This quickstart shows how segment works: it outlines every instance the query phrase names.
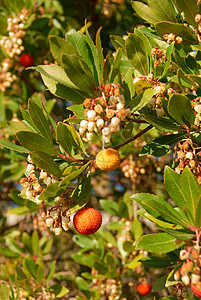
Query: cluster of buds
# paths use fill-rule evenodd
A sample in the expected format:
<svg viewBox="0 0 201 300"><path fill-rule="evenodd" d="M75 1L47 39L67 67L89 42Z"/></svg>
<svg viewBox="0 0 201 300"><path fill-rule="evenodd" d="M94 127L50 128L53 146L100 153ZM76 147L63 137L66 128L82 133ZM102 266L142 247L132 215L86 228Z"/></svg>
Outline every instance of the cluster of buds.
<svg viewBox="0 0 201 300"><path fill-rule="evenodd" d="M119 299L120 299L121 295L121 281L113 279L93 279L93 289L97 290L100 294L102 300L102 297L106 297L104 299L112 300Z"/></svg>
<svg viewBox="0 0 201 300"><path fill-rule="evenodd" d="M184 169L187 165L191 170L192 172L197 178L198 183L201 184L201 163L200 159L201 155L201 151L197 152L193 145L191 140L185 140L187 141L177 143L174 148L175 152L174 151L174 156L175 162L179 162L176 168L175 169L176 172L180 174Z"/></svg>
<svg viewBox="0 0 201 300"><path fill-rule="evenodd" d="M20 55L23 50L24 52L23 39L26 33L24 29L25 28L25 24L28 18L30 13L27 9L28 8L23 8L21 13L17 14L14 16L10 16L7 20L8 24L7 29L9 33L9 36L3 36L1 40L0 41L0 46L3 46L6 50L8 54L10 57L14 57L14 55Z"/></svg>
<svg viewBox="0 0 201 300"><path fill-rule="evenodd" d="M14 74L13 74L8 70L12 67L12 63L10 59L9 58L5 58L3 61L1 66L0 67L0 90L1 92L5 92L7 88L11 87L11 86L13 82L18 80L18 77Z"/></svg>
<svg viewBox="0 0 201 300"><path fill-rule="evenodd" d="M182 266L179 270L174 273L174 278L176 281L180 281L186 286L190 286L193 292L197 297L201 297L201 270L200 266L201 256L199 251L196 247L192 248L193 247L188 247L187 249L183 250L180 251L180 259L184 262Z"/></svg>
<svg viewBox="0 0 201 300"><path fill-rule="evenodd" d="M176 34L171 33L169 34L164 34L163 37L167 42L169 44L170 44L175 41L175 42L179 44L182 43L183 40L182 37L178 36L174 35Z"/></svg>
<svg viewBox="0 0 201 300"><path fill-rule="evenodd" d="M198 32L201 33L201 14L197 14L195 17L195 22L198 23L197 28Z"/></svg>
<svg viewBox="0 0 201 300"><path fill-rule="evenodd" d="M43 200L40 200L40 195L45 188L51 184L56 182L58 180L57 179L54 175L50 175L46 172L42 170L39 174L35 171L35 167L29 155L26 160L30 163L27 166L26 171L28 175L20 180L20 184L22 185L22 196L23 194L27 197L26 198L34 202L39 205L42 204Z"/></svg>
<svg viewBox="0 0 201 300"><path fill-rule="evenodd" d="M58 197L60 196L56 197L54 201L55 203L55 205L50 208L47 212L44 213L43 218L45 220L46 224L46 226L50 228L51 231L55 233L57 236L61 234L62 230L67 231L69 230L68 224L70 221L70 215L71 213L69 207L67 203L68 202L66 198L64 197Z"/></svg>
<svg viewBox="0 0 201 300"><path fill-rule="evenodd" d="M122 218L121 221L121 223L125 223L124 224L121 229L121 231L118 235L117 237L120 242L123 243L126 241L132 241L133 243L133 238L131 232L132 226L132 222L124 218Z"/></svg>
<svg viewBox="0 0 201 300"><path fill-rule="evenodd" d="M154 61L154 68L156 68L160 65L158 64L164 64L164 63L166 59L166 51L158 48L159 47L154 47L154 49L153 47L151 51L152 57L152 58Z"/></svg>
<svg viewBox="0 0 201 300"><path fill-rule="evenodd" d="M201 97L198 97L194 99L191 103L194 110L195 118L194 124L196 129L200 129L201 127Z"/></svg>
<svg viewBox="0 0 201 300"><path fill-rule="evenodd" d="M120 165L122 171L125 177L131 180L132 185L138 190L139 189L143 186L143 188L147 188L149 190L153 188L154 187L153 182L153 178L156 183L157 177L158 179L161 177L158 177L163 169L166 163L167 163L168 157L164 158L165 157L162 157L158 159L151 155L149 155L145 157L139 157L139 154L130 154L127 158L122 161ZM146 144L146 143L147 142L143 141L140 146L141 147ZM139 148L138 144L135 146Z"/></svg>
<svg viewBox="0 0 201 300"><path fill-rule="evenodd" d="M121 93L121 90L118 84L111 83L106 85L101 97L93 99L87 99L82 103L85 108L85 115L87 119L80 122L79 132L82 137L83 141L87 142L92 140L93 136L93 132L102 132L102 139L104 143L109 143L111 139L112 133L116 132L120 130L120 123L124 120L131 115L130 109L127 109L124 105L124 97Z"/></svg>

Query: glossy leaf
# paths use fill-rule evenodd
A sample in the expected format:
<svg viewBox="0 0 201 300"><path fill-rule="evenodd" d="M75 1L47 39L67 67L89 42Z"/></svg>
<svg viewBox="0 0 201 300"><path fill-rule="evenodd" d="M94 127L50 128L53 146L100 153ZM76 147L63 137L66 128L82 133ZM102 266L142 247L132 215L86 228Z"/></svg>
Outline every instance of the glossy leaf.
<svg viewBox="0 0 201 300"><path fill-rule="evenodd" d="M69 289L66 288L66 287L59 284L55 284L53 285L49 288L50 292L55 294L57 298L61 298L67 294L68 292L69 294Z"/></svg>
<svg viewBox="0 0 201 300"><path fill-rule="evenodd" d="M196 25L195 18L196 14L198 14L198 10L197 1L195 0L191 0L190 2L187 0L175 0L177 6L180 12L183 12L185 16L186 21L191 25L196 28L197 24Z"/></svg>
<svg viewBox="0 0 201 300"><path fill-rule="evenodd" d="M53 145L45 138L38 134L33 132L23 131L21 131L16 133L18 139L22 145L26 148L31 151L38 151L43 152L49 154L56 154L57 152Z"/></svg>
<svg viewBox="0 0 201 300"><path fill-rule="evenodd" d="M88 173L77 187L73 192L71 195L71 197L73 200L73 208L71 208L71 212L75 212L74 211L79 209L85 205L89 200L89 199L91 196L91 185L90 174L88 171Z"/></svg>
<svg viewBox="0 0 201 300"><path fill-rule="evenodd" d="M47 120L42 109L42 108L39 107L34 101L30 99L29 102L29 106L28 110L30 115L33 122L37 128L40 134L41 134L46 138L52 143L52 139L50 130L48 121Z"/></svg>
<svg viewBox="0 0 201 300"><path fill-rule="evenodd" d="M72 146L72 135L70 126L61 122L60 121L57 125L56 133L56 137L57 143L59 143L63 148L66 153L70 156L71 156Z"/></svg>
<svg viewBox="0 0 201 300"><path fill-rule="evenodd" d="M176 244L176 239L170 235L166 233L158 233L156 234L148 234L143 236L137 240L134 244L135 245L136 245L136 250L143 249L152 253L167 253L172 251L182 246Z"/></svg>
<svg viewBox="0 0 201 300"><path fill-rule="evenodd" d="M110 77L109 81L112 82L113 82L116 76L119 75L120 67L122 53L122 49L118 49L115 55L112 69L110 76Z"/></svg>
<svg viewBox="0 0 201 300"><path fill-rule="evenodd" d="M36 264L31 258L27 257L25 258L24 267L25 267L27 272L31 274L34 278L36 278L37 270L37 266Z"/></svg>
<svg viewBox="0 0 201 300"><path fill-rule="evenodd" d="M44 170L50 174L52 174L58 177L62 176L61 175L61 172L58 165L49 154L48 154L38 151L39 152L35 152L31 153L31 158L33 161L39 168Z"/></svg>
<svg viewBox="0 0 201 300"><path fill-rule="evenodd" d="M130 34L126 40L126 50L127 56L129 60L136 70L137 70L143 75L148 75L149 71L149 63L148 54L143 41L140 37L136 35Z"/></svg>
<svg viewBox="0 0 201 300"><path fill-rule="evenodd" d="M157 138L143 147L140 153L140 155L153 155L157 157L160 157L164 155L169 152L171 146L178 142L179 141L184 138L185 135L183 134L170 134Z"/></svg>
<svg viewBox="0 0 201 300"><path fill-rule="evenodd" d="M170 67L172 60L172 56L174 49L174 43L175 42L171 43L168 47L166 51L166 60L164 66L163 71L161 75L161 77L164 77L165 76L167 72L169 67Z"/></svg>
<svg viewBox="0 0 201 300"><path fill-rule="evenodd" d="M62 54L62 65L67 75L77 88L78 88L89 94L93 97L94 96L96 96L95 89L95 82L91 71L87 64L79 57L73 54L72 55Z"/></svg>
<svg viewBox="0 0 201 300"><path fill-rule="evenodd" d="M78 52L74 46L68 41L61 38L60 37L51 35L52 36L49 36L50 45L50 49L52 54L54 58L58 63L60 66L61 62L61 55L62 53L69 54L78 54Z"/></svg>
<svg viewBox="0 0 201 300"><path fill-rule="evenodd" d="M149 268L166 268L173 265L177 263L177 261L175 261L166 257L155 256L151 256L145 257L140 260L143 264L144 265Z"/></svg>
<svg viewBox="0 0 201 300"><path fill-rule="evenodd" d="M194 221L196 216L198 206L197 208L198 201L201 195L201 188L198 184L197 180L196 179L190 171L188 167L186 167L182 173L181 178L181 186L184 196L187 200L187 207L189 208L190 212L192 214Z"/></svg>
<svg viewBox="0 0 201 300"><path fill-rule="evenodd" d="M19 152L24 153L29 153L29 151L25 148L21 146L15 144L8 140L7 139L1 138L0 141L0 146L2 146L8 149Z"/></svg>
<svg viewBox="0 0 201 300"><path fill-rule="evenodd" d="M133 106L132 111L136 111L141 109L147 105L151 99L156 93L156 90L151 88L146 89L143 93L142 93L136 97L135 97L131 103L135 102L134 107Z"/></svg>

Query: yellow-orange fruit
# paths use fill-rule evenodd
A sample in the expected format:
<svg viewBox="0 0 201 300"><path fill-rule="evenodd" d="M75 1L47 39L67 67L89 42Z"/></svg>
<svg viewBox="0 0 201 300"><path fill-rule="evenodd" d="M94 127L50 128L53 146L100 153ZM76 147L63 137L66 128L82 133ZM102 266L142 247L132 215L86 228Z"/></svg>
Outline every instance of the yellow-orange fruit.
<svg viewBox="0 0 201 300"><path fill-rule="evenodd" d="M112 171L116 169L119 165L120 161L120 156L118 151L114 149L110 148L102 150L97 154L96 159L96 164L98 168L104 171Z"/></svg>
<svg viewBox="0 0 201 300"><path fill-rule="evenodd" d="M94 233L100 228L102 221L102 216L100 213L100 212L93 208L84 208L80 210L75 214L73 221L75 229L80 233L85 235L89 235Z"/></svg>

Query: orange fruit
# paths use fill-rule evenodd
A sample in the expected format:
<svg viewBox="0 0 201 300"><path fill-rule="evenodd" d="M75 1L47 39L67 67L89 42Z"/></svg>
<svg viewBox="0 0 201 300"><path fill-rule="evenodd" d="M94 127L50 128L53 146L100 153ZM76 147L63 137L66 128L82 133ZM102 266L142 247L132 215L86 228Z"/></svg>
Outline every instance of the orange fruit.
<svg viewBox="0 0 201 300"><path fill-rule="evenodd" d="M96 155L96 164L98 168L104 171L111 171L115 170L119 166L120 160L120 156L118 151L114 149L110 148L102 150Z"/></svg>
<svg viewBox="0 0 201 300"><path fill-rule="evenodd" d="M146 295L151 292L151 285L147 282L142 282L144 283L140 283L137 287L137 290L140 295Z"/></svg>
<svg viewBox="0 0 201 300"><path fill-rule="evenodd" d="M85 235L89 235L94 233L100 228L102 221L102 216L99 211L93 208L84 208L80 210L75 214L73 221L75 229L80 233Z"/></svg>
<svg viewBox="0 0 201 300"><path fill-rule="evenodd" d="M32 66L34 62L34 57L33 59L32 55L28 54L22 54L20 57L19 61L20 65L25 67L26 68Z"/></svg>

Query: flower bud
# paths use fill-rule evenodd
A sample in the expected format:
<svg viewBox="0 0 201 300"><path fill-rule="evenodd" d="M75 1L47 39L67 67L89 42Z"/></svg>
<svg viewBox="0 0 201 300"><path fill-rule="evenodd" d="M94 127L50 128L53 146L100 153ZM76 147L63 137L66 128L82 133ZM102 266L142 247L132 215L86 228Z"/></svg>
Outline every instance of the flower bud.
<svg viewBox="0 0 201 300"><path fill-rule="evenodd" d="M191 275L191 281L194 285L195 284L200 280L200 275L197 275L193 273Z"/></svg>
<svg viewBox="0 0 201 300"><path fill-rule="evenodd" d="M194 107L194 108L197 113L201 113L201 104L199 104Z"/></svg>
<svg viewBox="0 0 201 300"><path fill-rule="evenodd" d="M192 160L193 158L193 153L191 152L187 152L186 154L186 158Z"/></svg>
<svg viewBox="0 0 201 300"><path fill-rule="evenodd" d="M80 123L80 127L84 129L86 129L88 124L88 121L86 120L82 120Z"/></svg>
<svg viewBox="0 0 201 300"><path fill-rule="evenodd" d="M44 182L47 186L51 184L52 181L50 177L46 177L45 179L44 177Z"/></svg>
<svg viewBox="0 0 201 300"><path fill-rule="evenodd" d="M187 252L186 250L182 250L181 249L180 254L179 256L181 260L183 260L187 259L187 255L188 257Z"/></svg>
<svg viewBox="0 0 201 300"><path fill-rule="evenodd" d="M97 127L103 127L104 125L104 120L102 119L98 119L96 123Z"/></svg>
<svg viewBox="0 0 201 300"><path fill-rule="evenodd" d="M106 136L110 135L111 132L109 127L106 127L102 129L102 133L105 137Z"/></svg>
<svg viewBox="0 0 201 300"><path fill-rule="evenodd" d="M118 109L116 110L119 110L125 107L124 106L122 103L118 103L116 108Z"/></svg>
<svg viewBox="0 0 201 300"><path fill-rule="evenodd" d="M33 172L35 168L34 165L30 164L28 164L26 170L29 174L30 173Z"/></svg>
<svg viewBox="0 0 201 300"><path fill-rule="evenodd" d="M96 114L97 113L93 110L89 110L87 113L87 118L88 116L89 121L94 121Z"/></svg>
<svg viewBox="0 0 201 300"><path fill-rule="evenodd" d="M120 119L116 117L113 117L111 120L111 124L115 126L116 126L120 123ZM120 103L119 102L119 104L120 104Z"/></svg>
<svg viewBox="0 0 201 300"><path fill-rule="evenodd" d="M48 174L47 176L47 172L41 170L39 178L42 179L43 179L47 178Z"/></svg>
<svg viewBox="0 0 201 300"><path fill-rule="evenodd" d="M53 225L54 219L52 218L48 218L47 220L46 218L46 223L47 227L51 227Z"/></svg>
<svg viewBox="0 0 201 300"><path fill-rule="evenodd" d="M182 281L185 285L189 285L190 283L190 279L188 275L183 275L181 278Z"/></svg>
<svg viewBox="0 0 201 300"><path fill-rule="evenodd" d="M59 228L55 228L55 235L57 235L57 236L61 234L62 230L61 227L57 227Z"/></svg>
<svg viewBox="0 0 201 300"><path fill-rule="evenodd" d="M33 193L32 190L26 190L26 195L27 199L31 199L33 197Z"/></svg>
<svg viewBox="0 0 201 300"><path fill-rule="evenodd" d="M93 137L93 133L89 132L86 134L86 136L88 141L91 141Z"/></svg>
<svg viewBox="0 0 201 300"><path fill-rule="evenodd" d="M92 121L91 120L88 124L88 129L89 131L93 131L95 129L96 125L96 123Z"/></svg>

